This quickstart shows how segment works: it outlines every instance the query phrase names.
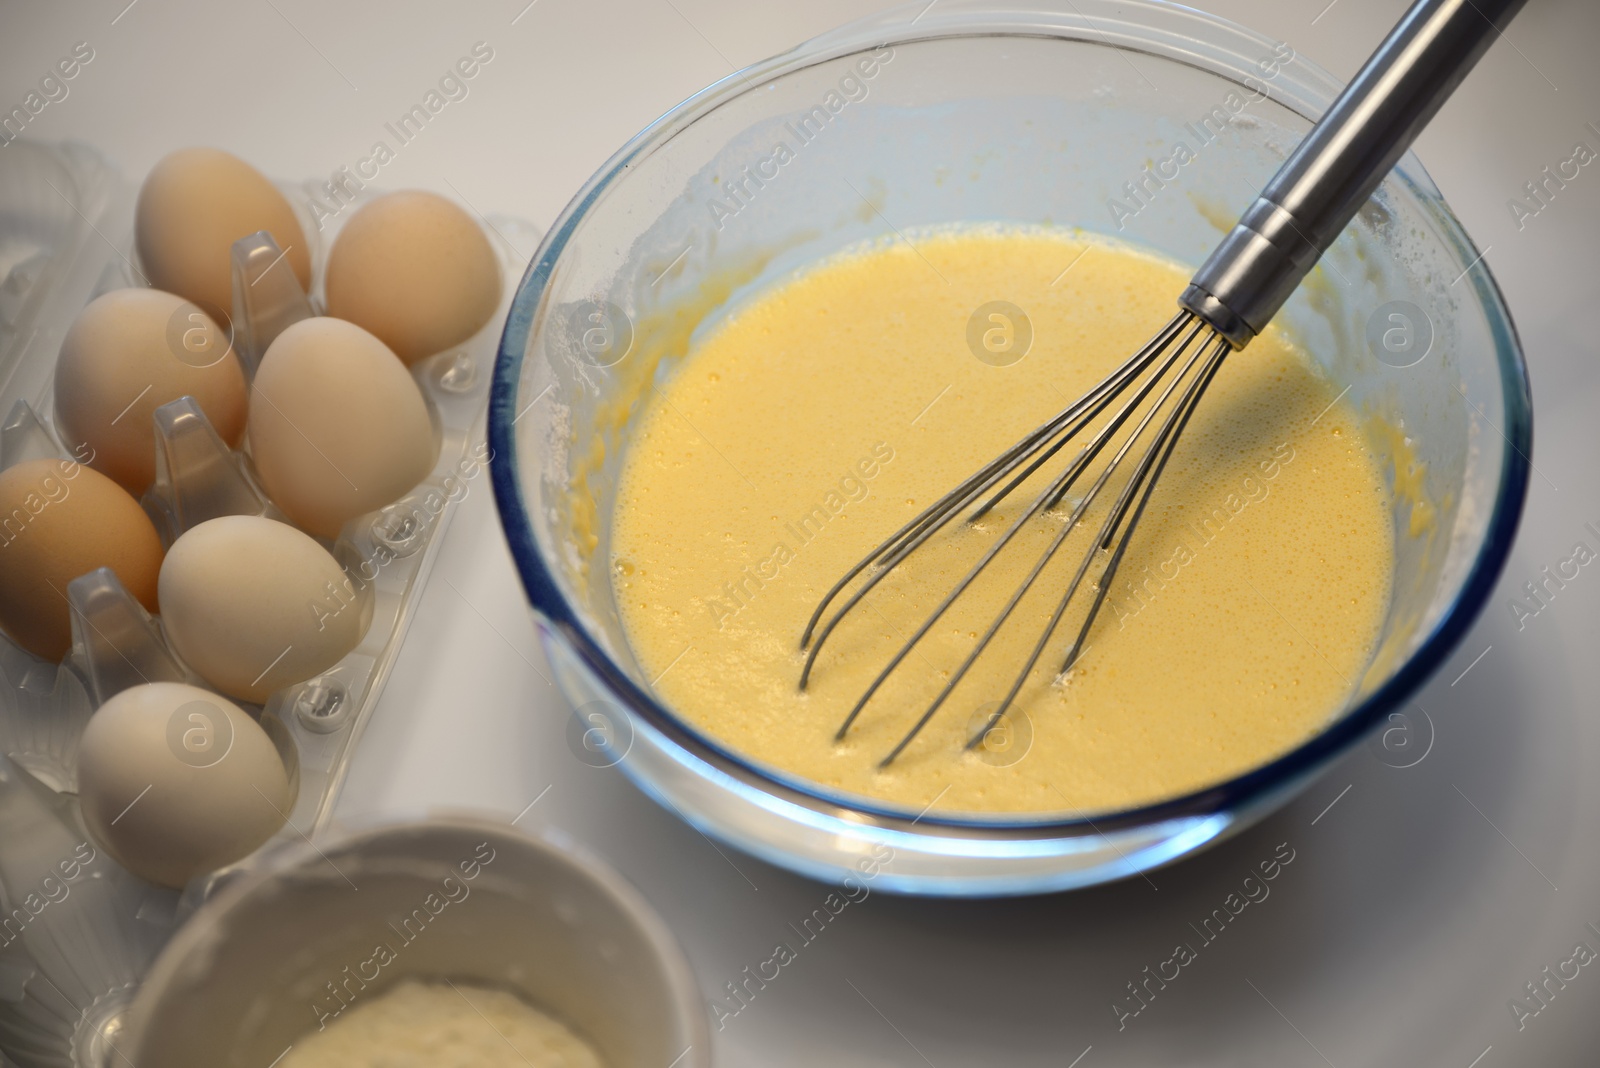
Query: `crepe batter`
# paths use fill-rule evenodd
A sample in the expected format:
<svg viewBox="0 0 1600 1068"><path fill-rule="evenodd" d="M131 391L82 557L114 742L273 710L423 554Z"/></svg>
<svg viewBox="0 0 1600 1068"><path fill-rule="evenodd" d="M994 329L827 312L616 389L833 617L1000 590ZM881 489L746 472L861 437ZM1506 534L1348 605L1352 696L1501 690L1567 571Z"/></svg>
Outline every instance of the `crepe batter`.
<svg viewBox="0 0 1600 1068"><path fill-rule="evenodd" d="M1312 735L1345 703L1365 669L1387 608L1393 551L1389 499L1379 462L1337 386L1275 329L1226 359L1167 466L1077 667L1059 684L1053 676L1093 594L1080 593L1003 728L974 753L962 749L1004 695L1104 513L1096 507L927 729L886 771L876 767L943 685L1065 517L1050 513L1017 539L905 660L839 744L833 734L856 699L928 612L1038 490L1026 485L977 528L956 524L894 571L829 639L803 694L798 638L819 597L865 552L1023 434L1084 393L1169 318L1187 271L1125 247L1047 231L963 228L858 249L815 266L737 309L687 355L641 415L622 468L612 528L613 582L621 618L643 672L665 703L742 754L821 785L910 807L972 812L1103 811L1145 804L1217 783L1269 761ZM968 326L976 309L1000 299L1024 311L1033 336L1025 357L1010 363L1026 330L1013 315Z"/></svg>

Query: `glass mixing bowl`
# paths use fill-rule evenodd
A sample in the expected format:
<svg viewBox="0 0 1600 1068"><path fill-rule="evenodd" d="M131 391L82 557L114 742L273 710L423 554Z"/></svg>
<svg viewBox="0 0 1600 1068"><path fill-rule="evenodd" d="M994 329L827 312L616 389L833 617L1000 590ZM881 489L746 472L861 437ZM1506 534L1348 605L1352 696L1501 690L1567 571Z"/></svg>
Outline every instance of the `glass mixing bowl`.
<svg viewBox="0 0 1600 1068"><path fill-rule="evenodd" d="M1374 444L1391 473L1396 554L1392 604L1368 672L1322 731L1266 765L1198 792L1127 811L984 816L913 811L828 789L741 757L658 701L621 628L612 589L608 522L622 456L650 393L701 336L752 293L848 245L945 223L987 221L1079 228L1129 241L1197 265L1336 94L1340 84L1281 43L1192 10L1148 0L1065 0L1012 7L965 1L910 7L855 23L720 81L673 109L621 149L565 209L534 258L508 316L490 403L491 469L503 524L559 684L576 708L573 750L594 764L616 764L644 790L706 833L773 862L831 882L868 867L882 890L943 895L1023 894L1098 883L1163 864L1237 831L1275 808L1382 723L1401 745L1423 716L1407 700L1449 654L1483 605L1508 551L1527 488L1532 421L1525 369L1508 311L1479 255L1414 157L1404 158L1278 317L1377 428Z"/></svg>

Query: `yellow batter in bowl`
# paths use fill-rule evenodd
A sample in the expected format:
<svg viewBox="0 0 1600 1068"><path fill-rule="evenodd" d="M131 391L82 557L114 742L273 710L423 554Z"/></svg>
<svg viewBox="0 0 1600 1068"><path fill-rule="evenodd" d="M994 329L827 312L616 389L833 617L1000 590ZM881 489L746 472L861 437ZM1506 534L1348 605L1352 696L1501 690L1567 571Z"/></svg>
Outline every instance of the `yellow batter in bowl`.
<svg viewBox="0 0 1600 1068"><path fill-rule="evenodd" d="M804 693L798 639L817 600L862 555L960 480L1089 389L1166 321L1189 273L1180 266L1117 244L1045 230L968 227L875 244L819 263L736 310L688 354L643 412L623 463L612 526L613 582L620 615L636 656L665 704L747 757L830 787L911 807L968 812L1097 812L1143 805L1229 779L1282 754L1318 731L1345 703L1370 659L1388 604L1393 548L1388 494L1378 460L1339 391L1287 338L1272 330L1226 360L1171 458L1080 661L1063 681L1053 675L1083 613L1069 613L1006 723L974 752L963 748L1006 692L1101 517L1097 508L934 720L890 768L877 767L942 686L1064 518L1051 512L1017 540L878 692L842 743L833 734L872 677L1032 495L1027 486L977 527L955 526L891 575L829 640Z"/></svg>

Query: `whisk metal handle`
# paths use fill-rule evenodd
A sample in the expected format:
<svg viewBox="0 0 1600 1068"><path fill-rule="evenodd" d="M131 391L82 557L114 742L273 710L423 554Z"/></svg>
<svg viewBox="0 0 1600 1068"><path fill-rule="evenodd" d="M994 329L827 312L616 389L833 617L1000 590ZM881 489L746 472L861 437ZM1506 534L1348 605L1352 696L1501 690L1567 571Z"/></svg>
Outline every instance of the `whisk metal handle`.
<svg viewBox="0 0 1600 1068"><path fill-rule="evenodd" d="M1237 349L1263 329L1526 0L1419 0L1404 16L1193 277L1178 303L1213 325Z"/></svg>

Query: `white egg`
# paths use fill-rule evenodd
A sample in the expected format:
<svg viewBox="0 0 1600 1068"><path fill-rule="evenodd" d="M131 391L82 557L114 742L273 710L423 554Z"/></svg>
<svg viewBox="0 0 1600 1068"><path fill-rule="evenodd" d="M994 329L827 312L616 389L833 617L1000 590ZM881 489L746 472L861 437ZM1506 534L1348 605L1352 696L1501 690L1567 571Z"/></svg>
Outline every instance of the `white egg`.
<svg viewBox="0 0 1600 1068"><path fill-rule="evenodd" d="M223 697L187 684L163 682L137 686L111 697L89 720L79 747L79 795L85 824L97 843L132 873L163 886L182 887L195 877L248 856L284 824L293 802L288 775L273 742L254 719Z"/></svg>
<svg viewBox="0 0 1600 1068"><path fill-rule="evenodd" d="M393 503L429 475L439 451L426 401L407 369L383 342L359 326L323 316L294 323L273 341L263 358L252 387L247 432L253 458L266 492L294 523L313 534L333 538L348 520Z"/></svg>
<svg viewBox="0 0 1600 1068"><path fill-rule="evenodd" d="M160 571L158 593L163 624L172 647L191 668L222 692L247 702L262 703L275 691L313 677L333 666L358 645L370 621L370 603L329 552L308 535L286 524L255 516L226 516L202 523L184 533L169 549Z"/></svg>

